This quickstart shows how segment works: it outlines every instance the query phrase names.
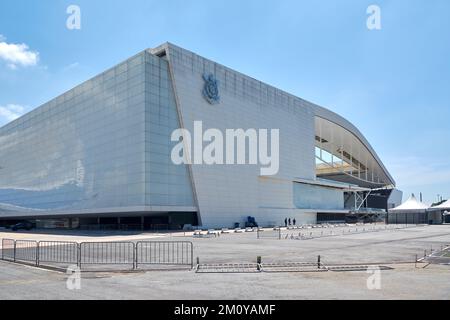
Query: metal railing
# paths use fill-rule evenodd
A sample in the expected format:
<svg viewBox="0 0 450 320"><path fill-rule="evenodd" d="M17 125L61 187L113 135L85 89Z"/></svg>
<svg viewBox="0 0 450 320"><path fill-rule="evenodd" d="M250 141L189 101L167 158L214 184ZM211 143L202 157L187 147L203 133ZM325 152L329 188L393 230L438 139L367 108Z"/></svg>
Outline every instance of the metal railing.
<svg viewBox="0 0 450 320"><path fill-rule="evenodd" d="M15 261L15 240L11 239L2 239L2 254L1 256L2 260Z"/></svg>
<svg viewBox="0 0 450 320"><path fill-rule="evenodd" d="M334 272L357 271L365 271L375 267L380 270L393 270L393 266L403 264L414 264L416 268L418 263L423 263L422 259L418 260L417 255L412 260L396 261L374 262L359 262L357 263L348 261L343 263L323 263L323 257L318 254L316 262L312 259L308 261L300 261L295 262L289 261L267 262L262 262L261 256L257 256L256 263L245 262L239 263L201 263L198 257L195 269L195 273L257 273L264 272L268 273L295 272L326 272L330 271Z"/></svg>
<svg viewBox="0 0 450 320"><path fill-rule="evenodd" d="M280 238L286 240L308 240L320 238L346 236L358 234L372 233L379 232L397 231L424 226L415 224L405 225L396 224L394 225L362 224L364 225L356 225L352 226L342 225L333 225L329 227L325 225L319 227L307 228L301 228L291 229L289 228L282 230Z"/></svg>
<svg viewBox="0 0 450 320"><path fill-rule="evenodd" d="M265 230L257 228L257 239L268 238L282 239L281 238L281 228L275 228L272 230Z"/></svg>
<svg viewBox="0 0 450 320"><path fill-rule="evenodd" d="M136 244L136 268L140 265L184 265L193 267L193 246L192 242L182 241L176 242L170 241L141 241Z"/></svg>
<svg viewBox="0 0 450 320"><path fill-rule="evenodd" d="M135 244L132 242L84 242L80 244L80 249L79 266L86 265L130 265L135 269Z"/></svg>
<svg viewBox="0 0 450 320"><path fill-rule="evenodd" d="M16 240L15 243L14 257L14 261L22 261L36 263L34 264L38 265L38 243L37 241L29 240Z"/></svg>
<svg viewBox="0 0 450 320"><path fill-rule="evenodd" d="M193 268L193 246L192 242L184 241L152 241L126 242L82 242L82 243L58 241L40 241L24 240L2 239L1 259L7 261L32 263L37 266L58 266L77 265L79 268L93 266L122 266L127 265L134 270L141 266L151 265L166 266L183 266Z"/></svg>
<svg viewBox="0 0 450 320"><path fill-rule="evenodd" d="M78 264L78 243L74 242L52 241L40 241L38 244L38 249L39 251L37 264L45 263L66 264Z"/></svg>

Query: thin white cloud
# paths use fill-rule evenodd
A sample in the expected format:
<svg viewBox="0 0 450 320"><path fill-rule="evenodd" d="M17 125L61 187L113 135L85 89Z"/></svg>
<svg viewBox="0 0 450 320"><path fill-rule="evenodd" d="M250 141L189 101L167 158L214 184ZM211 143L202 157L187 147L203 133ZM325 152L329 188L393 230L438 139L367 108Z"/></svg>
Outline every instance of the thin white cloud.
<svg viewBox="0 0 450 320"><path fill-rule="evenodd" d="M0 106L0 120L12 121L18 118L25 113L26 108L24 106L13 104L9 104L5 106Z"/></svg>
<svg viewBox="0 0 450 320"><path fill-rule="evenodd" d="M10 69L15 70L19 66L25 67L37 65L39 58L39 52L29 50L29 47L25 44L19 44L7 43L4 36L0 35L0 60L6 61L6 64Z"/></svg>
<svg viewBox="0 0 450 320"><path fill-rule="evenodd" d="M65 72L76 68L80 66L79 62L75 62L73 63L68 65L63 68L64 73Z"/></svg>

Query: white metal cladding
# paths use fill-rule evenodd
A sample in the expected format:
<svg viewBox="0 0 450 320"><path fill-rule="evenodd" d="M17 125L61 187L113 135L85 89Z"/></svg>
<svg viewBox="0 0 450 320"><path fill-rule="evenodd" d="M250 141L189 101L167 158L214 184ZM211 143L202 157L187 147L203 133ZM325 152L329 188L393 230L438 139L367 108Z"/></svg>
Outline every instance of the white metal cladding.
<svg viewBox="0 0 450 320"><path fill-rule="evenodd" d="M30 112L0 129L0 217L17 216L65 215L140 212L196 211L193 200L191 186L185 166L174 166L170 160L170 132L179 127L173 93L168 73L167 61L149 54L142 52Z"/></svg>
<svg viewBox="0 0 450 320"><path fill-rule="evenodd" d="M286 217L295 218L298 223L315 223L317 210L341 205L337 190L332 203L327 203L327 189L314 188L313 197L325 199L321 206L295 185L294 181L316 181L315 142L317 116L329 120L351 132L371 155L389 180L393 181L376 154L359 131L346 120L327 110L173 45L165 44L157 48L147 50L73 89L0 129L0 215L19 216L52 214L89 214L139 212L200 211L203 227L230 227L235 222L243 223L247 216L254 216L261 225L282 225ZM170 133L179 126L193 132L193 122L201 119L204 129L280 129L280 170L276 176L261 177L259 165L206 165L176 166L171 162L170 153L174 143L170 141ZM202 95L205 73L212 73L219 82L220 103L212 106ZM156 56L164 50L168 57Z"/></svg>
<svg viewBox="0 0 450 320"><path fill-rule="evenodd" d="M195 207L191 181L186 166L182 165L175 165L171 160L171 151L176 142L171 142L171 133L180 127L174 92L168 66L168 61L146 52L145 56L146 62L145 95L145 204L149 206Z"/></svg>
<svg viewBox="0 0 450 320"><path fill-rule="evenodd" d="M260 181L260 165L192 165L192 175L197 195L197 199L202 221L205 226L231 226L233 222L243 222L247 216L254 216L260 224L280 224L287 217L295 218L299 223L314 220L316 213L308 213L294 206L293 197L293 177L315 180L314 135L314 113L307 103L253 79L173 45L167 45L152 52L157 52L165 48L168 52L168 58L173 71L175 87L183 125L192 133L194 121L201 120L205 129L216 128L224 132L227 129L280 129L280 169L278 175ZM203 73L213 73L219 82L221 104L211 105L202 97L204 82ZM265 194L263 202L259 201L261 194ZM264 192L267 190L277 190L273 192ZM286 182L280 186L279 181Z"/></svg>
<svg viewBox="0 0 450 320"><path fill-rule="evenodd" d="M144 74L143 54L139 54L125 62L76 87L0 129L0 152L1 156L0 185L0 201L2 212L33 212L37 215L57 211L89 209L107 207L122 207L132 205L144 206L144 97Z"/></svg>
<svg viewBox="0 0 450 320"><path fill-rule="evenodd" d="M280 129L280 170L277 176L261 179L257 166L219 166L195 165L191 167L193 180L197 194L198 206L205 226L214 226L243 221L247 215L254 215L261 224L280 224L287 216L296 218L300 223L316 219L313 211L300 209L294 203L307 203L309 199L300 199L306 195L297 195L294 202L294 179L315 180L315 117L319 116L336 122L357 138L365 153L370 154L376 164L376 169L387 177L384 181L386 185L395 183L367 141L353 125L341 117L320 107L256 80L181 48L168 43L150 51L155 54L166 50L173 74L175 90L178 98L178 106L183 126L192 132L194 121L201 120L205 129L212 128L223 130L230 128L276 128ZM201 95L204 83L202 75L212 73L220 84L220 104L211 106ZM342 202L335 197L336 207L342 208ZM328 208L333 204L325 204L315 209ZM323 190L323 199L327 198L327 190Z"/></svg>

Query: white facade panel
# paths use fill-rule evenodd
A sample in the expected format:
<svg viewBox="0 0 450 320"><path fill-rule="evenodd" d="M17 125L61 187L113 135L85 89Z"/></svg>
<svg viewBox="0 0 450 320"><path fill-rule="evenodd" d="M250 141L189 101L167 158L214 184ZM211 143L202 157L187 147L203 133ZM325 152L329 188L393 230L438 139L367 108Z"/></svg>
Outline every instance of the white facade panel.
<svg viewBox="0 0 450 320"><path fill-rule="evenodd" d="M308 104L299 99L294 99L278 90L192 53L174 46L169 46L169 59L173 72L176 91L183 127L194 133L194 121L202 121L204 130L214 128L223 132L227 129L279 129L280 153L278 174L270 178L283 179L287 181L283 189L276 192L267 192L265 188L274 189L264 183L260 183L260 165L192 165L193 181L196 189L198 205L204 226L230 225L234 222L243 223L247 216L254 216L259 223L263 225L276 221L278 225L285 219L287 209L293 219L294 207L292 192L292 182L293 178L315 179L314 138L314 115ZM205 82L202 75L213 73L219 82L220 104L212 105L201 95ZM298 222L304 221L299 211L295 217ZM266 207L267 202L271 204L271 208ZM275 210L280 213L274 215Z"/></svg>
<svg viewBox="0 0 450 320"><path fill-rule="evenodd" d="M73 89L5 126L0 129L0 216L31 214L36 216L67 212L117 207L144 206L144 133L145 129L144 114L145 105L144 84L144 54L139 54L118 66L107 71Z"/></svg>

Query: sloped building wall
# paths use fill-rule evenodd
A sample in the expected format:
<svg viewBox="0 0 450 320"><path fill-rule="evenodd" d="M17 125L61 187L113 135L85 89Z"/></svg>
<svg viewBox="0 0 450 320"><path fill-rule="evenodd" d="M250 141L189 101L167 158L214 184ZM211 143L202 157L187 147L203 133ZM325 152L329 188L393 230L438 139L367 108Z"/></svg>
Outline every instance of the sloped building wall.
<svg viewBox="0 0 450 320"><path fill-rule="evenodd" d="M145 74L144 53L141 53L65 93L0 129L0 215L39 215L92 212L108 212L120 210L132 210L145 205L144 190L144 145Z"/></svg>
<svg viewBox="0 0 450 320"><path fill-rule="evenodd" d="M172 71L178 105L183 127L194 132L194 121L202 121L204 130L214 128L223 132L227 129L280 129L280 169L277 175L260 179L260 165L216 165L196 164L191 166L193 182L195 186L203 226L231 226L233 222L243 223L247 216L254 216L259 223L263 225L275 223L280 225L286 217L296 218L299 223L315 220L315 215L296 208L293 202L293 178L315 179L314 140L314 115L308 103L267 85L175 46L169 44L168 57ZM212 105L203 97L202 92L205 82L202 75L212 73L219 82L220 104Z"/></svg>

